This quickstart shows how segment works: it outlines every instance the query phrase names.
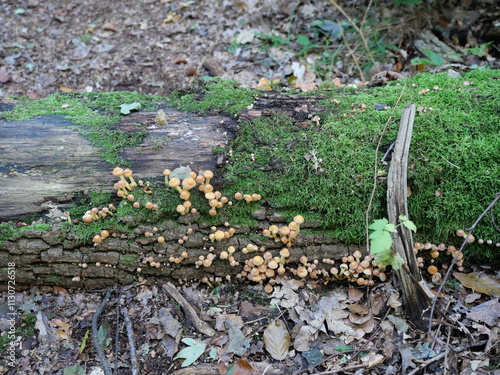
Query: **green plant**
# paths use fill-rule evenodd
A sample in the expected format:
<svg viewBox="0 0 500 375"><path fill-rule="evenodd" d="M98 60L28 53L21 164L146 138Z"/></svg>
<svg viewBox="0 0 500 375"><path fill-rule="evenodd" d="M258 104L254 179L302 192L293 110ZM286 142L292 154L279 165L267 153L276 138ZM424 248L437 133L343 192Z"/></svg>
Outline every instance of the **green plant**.
<svg viewBox="0 0 500 375"><path fill-rule="evenodd" d="M401 256L392 248L392 241L391 232L395 232L398 227L402 225L415 232L416 232L416 227L413 222L409 220L405 215L399 215L400 224L396 225L389 223L387 219L379 219L374 221L369 227L372 231L369 237L370 239L370 251L375 257L375 262L383 266L392 266L393 269L397 270L405 263Z"/></svg>
<svg viewBox="0 0 500 375"><path fill-rule="evenodd" d="M469 48L467 49L467 53L470 54L479 56L483 56L487 55L489 46L493 43L491 42L489 42L478 46Z"/></svg>
<svg viewBox="0 0 500 375"><path fill-rule="evenodd" d="M411 64L416 65L430 65L439 66L443 65L444 61L441 55L438 54L427 48L426 47L425 51L427 58L415 58L411 60Z"/></svg>

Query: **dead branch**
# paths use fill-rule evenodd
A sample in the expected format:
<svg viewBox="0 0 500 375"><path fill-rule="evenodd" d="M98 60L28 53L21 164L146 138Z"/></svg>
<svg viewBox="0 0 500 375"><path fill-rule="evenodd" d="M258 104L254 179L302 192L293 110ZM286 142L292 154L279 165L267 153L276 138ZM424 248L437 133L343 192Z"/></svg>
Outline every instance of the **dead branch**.
<svg viewBox="0 0 500 375"><path fill-rule="evenodd" d="M102 347L99 342L97 325L98 319L108 300L111 292L110 290L107 290L106 295L94 314L92 320L92 337L94 344L96 350L101 360L103 368L105 375L112 375L112 371L110 367Z"/></svg>
<svg viewBox="0 0 500 375"><path fill-rule="evenodd" d="M123 311L124 319L126 326L127 333L129 345L131 361L131 367L132 375L137 375L138 373L138 365L136 352L135 348L135 344L133 336L133 330L132 326L131 321L127 313L128 312L126 308Z"/></svg>
<svg viewBox="0 0 500 375"><path fill-rule="evenodd" d="M197 314L195 310L187 300L178 292L176 288L172 283L169 282L161 286L166 291L168 295L181 305L184 312L191 321L196 330L205 335L211 337L215 335L216 333L208 324L200 319Z"/></svg>

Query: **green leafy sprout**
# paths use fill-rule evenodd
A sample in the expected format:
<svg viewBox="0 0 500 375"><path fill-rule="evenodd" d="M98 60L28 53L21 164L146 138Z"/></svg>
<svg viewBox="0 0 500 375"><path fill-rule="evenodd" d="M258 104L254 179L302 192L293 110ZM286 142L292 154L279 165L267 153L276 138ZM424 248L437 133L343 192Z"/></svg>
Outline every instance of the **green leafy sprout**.
<svg viewBox="0 0 500 375"><path fill-rule="evenodd" d="M391 223L385 218L376 220L368 227L373 231L369 236L370 240L370 250L371 254L375 255L375 262L384 266L392 266L393 269L397 270L405 263L401 256L392 248L392 240L391 233L396 231L397 228L402 225L414 232L416 232L416 225L404 215L400 215L399 218L400 222L397 226Z"/></svg>

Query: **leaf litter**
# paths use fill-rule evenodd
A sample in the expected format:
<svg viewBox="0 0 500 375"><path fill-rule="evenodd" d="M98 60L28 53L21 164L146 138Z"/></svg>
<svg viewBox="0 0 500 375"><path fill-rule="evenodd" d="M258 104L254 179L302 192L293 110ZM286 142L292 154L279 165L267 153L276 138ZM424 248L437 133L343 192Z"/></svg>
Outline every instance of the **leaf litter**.
<svg viewBox="0 0 500 375"><path fill-rule="evenodd" d="M450 340L456 350L449 356L460 354L461 366L479 369L488 367L499 353L498 342L500 335L500 305L497 299L488 299L484 295L474 296L470 306L463 305L468 294L455 297L450 292L446 294L451 307L449 311L463 331L453 329L449 338L447 326L436 331L437 338L431 341L408 323L402 313L402 302L389 281L369 289L338 285L329 287L279 277L272 295L253 287L250 294L254 299L241 301L239 293L234 293L235 285L219 285L215 294L203 284L194 283L175 287L178 292L196 312L198 318L215 327L215 335L208 336L200 332L189 319L184 306L160 285L123 286L119 299L110 299L100 319L98 338L110 364L117 360L119 371L130 369L130 357L125 329L121 325L117 337L115 330L117 304L127 306L133 329L141 371L157 373L164 371L174 374L198 373L203 370L223 374L257 374L259 370L271 373L299 373L307 369L312 373L327 371L343 371L347 373L374 370L378 373L402 373L418 370L422 363L429 363L429 368L439 369L442 364L439 360L446 349L446 340ZM66 369L67 373L78 373L86 361L88 368L100 369L102 365L95 352L95 344L89 334L92 317L102 299L101 293L70 293L62 287L44 287L42 291L36 287L17 296L21 314L36 316L34 336L23 338L18 354L18 370L50 374ZM235 286L245 291L246 285ZM474 345L481 345L479 352Z"/></svg>

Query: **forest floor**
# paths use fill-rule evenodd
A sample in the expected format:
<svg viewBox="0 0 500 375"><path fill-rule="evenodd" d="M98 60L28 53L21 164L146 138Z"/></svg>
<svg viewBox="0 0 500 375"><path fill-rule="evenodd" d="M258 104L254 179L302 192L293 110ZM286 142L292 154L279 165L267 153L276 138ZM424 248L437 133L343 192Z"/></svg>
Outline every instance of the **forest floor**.
<svg viewBox="0 0 500 375"><path fill-rule="evenodd" d="M302 2L245 0L236 2L220 0L207 2L157 0L106 2L91 0L72 2L30 0L0 2L4 22L0 26L0 98L18 97L39 98L58 92L96 92L124 90L167 96L175 90L187 88L196 80L218 76L236 80L244 87L270 88L295 87L307 92L323 82L362 85L378 71L391 70L403 74L413 74L412 58L423 57L432 62L427 68L450 63L463 70L485 66L498 67L498 31L492 26L500 11L494 1L484 1L482 6L445 4L437 9L427 4L392 6L350 2L341 9L327 0ZM182 303L162 285L136 285L114 290L99 319L97 337L111 367L117 367L116 374L131 374L137 357L139 373L166 374L425 374L500 374L500 304L496 293L492 297L471 290L458 283L451 283L444 288L442 301L447 305L448 321L438 314L430 331L410 324L405 318L395 278L367 289L344 284L334 286L282 279L271 296L258 287L215 281L177 286L187 302ZM0 302L0 342L3 346L0 374L105 374L91 334L92 319L104 298L104 291L74 291L49 287L14 293L17 319L9 315L10 295L3 292ZM135 354L130 350L126 327L132 327ZM186 305L194 306L198 315L189 317ZM431 54L424 56L427 47L443 59ZM363 31L359 34L346 15ZM11 333L15 336L14 347L9 345ZM430 278L426 281L437 291Z"/></svg>

